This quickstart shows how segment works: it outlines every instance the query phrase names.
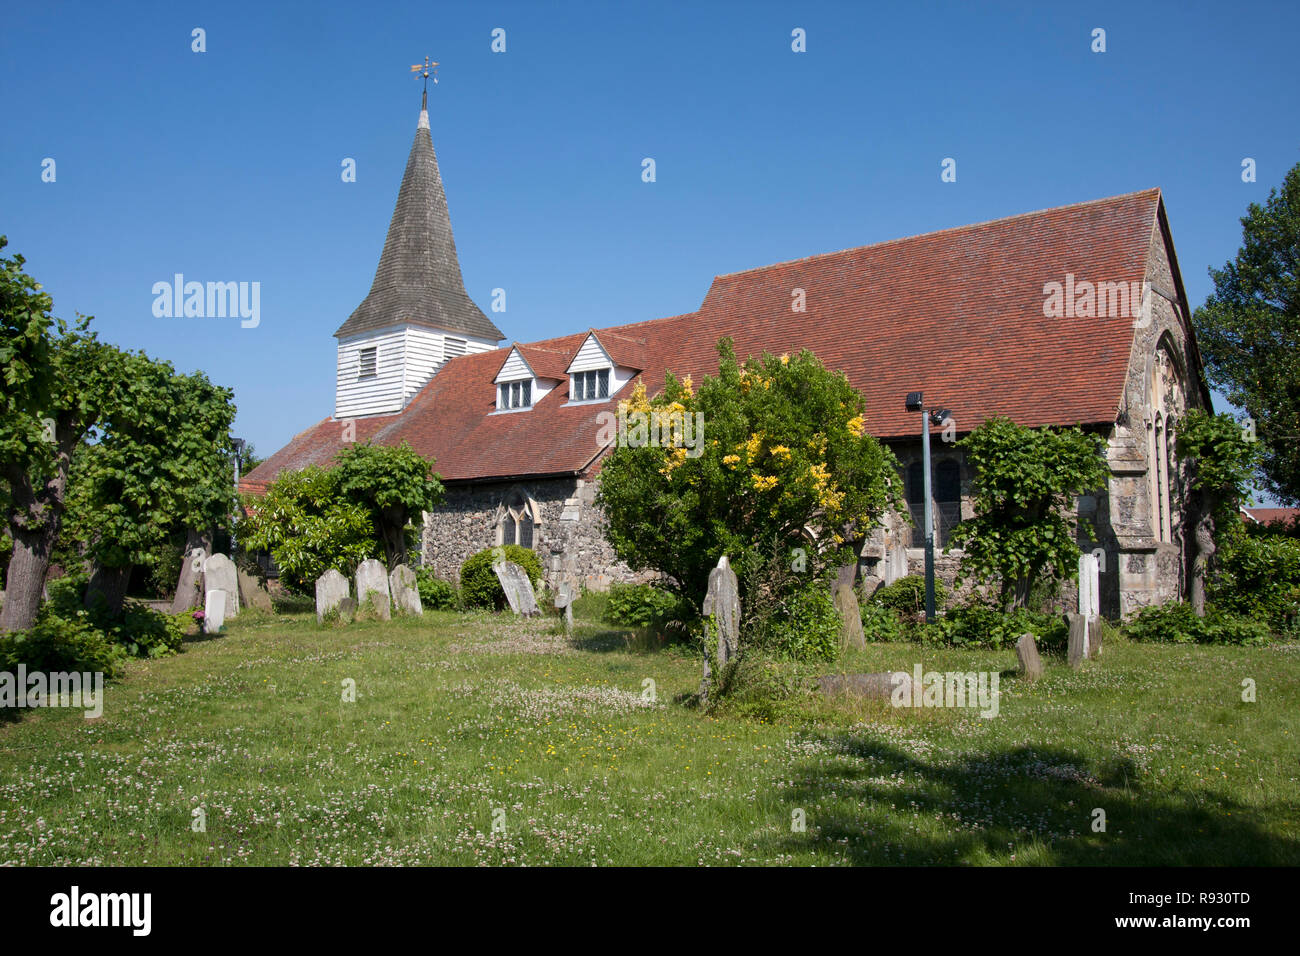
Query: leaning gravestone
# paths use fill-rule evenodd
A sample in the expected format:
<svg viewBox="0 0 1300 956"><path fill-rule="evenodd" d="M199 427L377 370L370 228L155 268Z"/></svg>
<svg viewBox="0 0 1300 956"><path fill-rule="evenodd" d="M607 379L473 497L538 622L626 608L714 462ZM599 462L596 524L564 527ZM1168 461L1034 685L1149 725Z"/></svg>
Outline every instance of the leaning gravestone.
<svg viewBox="0 0 1300 956"><path fill-rule="evenodd" d="M391 620L391 599L389 589L389 579L382 562L374 558L361 562L355 573L357 608L364 609L369 603L381 620Z"/></svg>
<svg viewBox="0 0 1300 956"><path fill-rule="evenodd" d="M1077 669L1089 657L1088 638L1088 621L1085 616L1077 613L1067 613L1065 617L1068 627L1068 636L1067 659L1069 666Z"/></svg>
<svg viewBox="0 0 1300 956"><path fill-rule="evenodd" d="M414 571L404 564L400 564L389 574L389 582L393 604L400 613L418 616L422 616L422 606L418 589L416 575Z"/></svg>
<svg viewBox="0 0 1300 956"><path fill-rule="evenodd" d="M863 631L860 608L855 591L851 583L838 583L835 588L834 603L841 619L840 636L840 647L865 648L865 641Z"/></svg>
<svg viewBox="0 0 1300 956"><path fill-rule="evenodd" d="M702 606L702 611L705 617L712 615L716 621L718 642L717 659L720 668L738 654L739 627L741 614L738 593L738 581L734 571L730 568L727 556L723 555L709 576L706 596Z"/></svg>
<svg viewBox="0 0 1300 956"><path fill-rule="evenodd" d="M560 584L555 597L554 602L556 609L564 611L564 625L566 633L571 632L574 624L572 607L573 601L573 593L567 581Z"/></svg>
<svg viewBox="0 0 1300 956"><path fill-rule="evenodd" d="M225 617L233 618L238 615L240 605L239 601L237 572L234 563L224 554L216 553L207 558L203 564L203 573L205 592L209 594L216 589L226 592Z"/></svg>
<svg viewBox="0 0 1300 956"><path fill-rule="evenodd" d="M1016 644L1016 651L1021 671L1024 677L1031 682L1044 675L1044 665L1037 649L1033 633L1026 633L1019 638Z"/></svg>
<svg viewBox="0 0 1300 956"><path fill-rule="evenodd" d="M507 561L494 563L493 569L497 576L512 611L517 615L528 617L536 616L540 614L532 584L527 573L520 565Z"/></svg>
<svg viewBox="0 0 1300 956"><path fill-rule="evenodd" d="M237 575L240 600L242 606L265 611L272 611L272 603L270 594L265 587L261 585L257 577L239 568Z"/></svg>
<svg viewBox="0 0 1300 956"><path fill-rule="evenodd" d="M341 611L340 606L341 602L349 598L350 593L348 579L335 569L329 569L317 579L315 586L316 600L316 610L318 623L322 623L327 615L333 611Z"/></svg>
<svg viewBox="0 0 1300 956"><path fill-rule="evenodd" d="M225 621L227 605L227 596L224 590L209 590L206 595L203 626L204 633L215 634L219 632L224 625Z"/></svg>
<svg viewBox="0 0 1300 956"><path fill-rule="evenodd" d="M817 683L822 693L829 697L842 695L870 699L890 700L894 697L896 689L902 687L901 694L910 702L913 696L912 677L905 672L877 672L871 673L828 675L817 677Z"/></svg>
<svg viewBox="0 0 1300 956"><path fill-rule="evenodd" d="M183 558L176 591L171 610L172 614L179 614L204 604L205 593L203 587L203 565L207 556L204 548L194 548L187 550Z"/></svg>

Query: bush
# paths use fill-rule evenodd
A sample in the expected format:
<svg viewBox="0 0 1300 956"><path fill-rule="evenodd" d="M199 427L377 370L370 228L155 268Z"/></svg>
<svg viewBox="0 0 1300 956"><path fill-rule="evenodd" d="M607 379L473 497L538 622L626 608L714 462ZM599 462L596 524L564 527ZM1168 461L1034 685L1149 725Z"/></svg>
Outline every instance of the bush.
<svg viewBox="0 0 1300 956"><path fill-rule="evenodd" d="M0 637L0 670L13 673L21 663L30 671L99 672L109 677L118 675L127 656L126 650L90 623L87 612L82 612L81 616L61 617L48 604L40 613L32 628Z"/></svg>
<svg viewBox="0 0 1300 956"><path fill-rule="evenodd" d="M922 639L930 642L969 648L997 648L1014 645L1022 634L1031 633L1035 635L1039 647L1048 650L1062 650L1068 644L1068 626L1061 615L1022 609L1005 612L982 604L970 604L950 610L921 633Z"/></svg>
<svg viewBox="0 0 1300 956"><path fill-rule="evenodd" d="M142 603L127 601L120 615L111 614L101 602L88 611L81 605L87 581L85 573L74 573L49 583L49 600L46 606L51 614L67 621L83 620L110 642L118 645L130 656L155 658L180 651L186 629L192 622L189 612L172 615L157 612Z"/></svg>
<svg viewBox="0 0 1300 956"><path fill-rule="evenodd" d="M908 640L908 636L897 611L884 605L865 602L860 607L864 637L867 642L896 642Z"/></svg>
<svg viewBox="0 0 1300 956"><path fill-rule="evenodd" d="M1279 632L1296 626L1300 617L1300 540L1277 534L1267 536L1238 534L1229 540L1216 555L1217 570L1209 589L1209 598L1215 606L1230 613L1262 622Z"/></svg>
<svg viewBox="0 0 1300 956"><path fill-rule="evenodd" d="M1209 607L1204 618L1197 617L1189 604L1174 603L1143 608L1123 629L1130 640L1159 643L1252 645L1267 643L1272 636L1267 626L1261 622L1249 619L1217 607Z"/></svg>
<svg viewBox="0 0 1300 956"><path fill-rule="evenodd" d="M768 721L799 715L814 698L812 673L802 665L772 656L761 651L751 650L744 653L720 674L710 692L710 706L739 716Z"/></svg>
<svg viewBox="0 0 1300 956"><path fill-rule="evenodd" d="M459 603L459 595L456 587L451 583L435 576L432 569L421 568L416 571L418 589L422 606L426 609L439 610L455 610Z"/></svg>
<svg viewBox="0 0 1300 956"><path fill-rule="evenodd" d="M893 610L900 613L913 615L923 613L925 609L925 580L923 575L908 575L878 589L871 597L870 602ZM936 608L941 608L947 603L949 591L940 581L935 580L935 600Z"/></svg>
<svg viewBox="0 0 1300 956"><path fill-rule="evenodd" d="M608 623L625 626L644 627L662 631L682 617L678 598L669 592L649 584L629 584L616 582L611 585L604 618Z"/></svg>
<svg viewBox="0 0 1300 956"><path fill-rule="evenodd" d="M529 577L535 590L540 587L542 572L540 560L532 550L516 545L507 545L503 547L485 549L468 558L462 565L460 571L461 596L465 606L499 609L505 606L506 597L492 567L498 553L504 552L504 559L522 567Z"/></svg>
<svg viewBox="0 0 1300 956"><path fill-rule="evenodd" d="M749 644L777 657L795 661L832 661L838 658L841 622L832 598L822 582L815 580L807 586L785 595L769 614L754 622L749 630Z"/></svg>

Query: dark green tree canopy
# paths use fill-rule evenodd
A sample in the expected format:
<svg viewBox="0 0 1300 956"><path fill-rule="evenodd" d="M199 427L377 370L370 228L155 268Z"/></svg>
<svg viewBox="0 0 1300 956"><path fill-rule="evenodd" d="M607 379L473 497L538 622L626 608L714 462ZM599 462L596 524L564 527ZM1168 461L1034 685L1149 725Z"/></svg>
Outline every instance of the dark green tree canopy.
<svg viewBox="0 0 1300 956"><path fill-rule="evenodd" d="M1209 381L1254 420L1261 448L1260 471L1264 486L1278 497L1291 502L1300 501L1300 268L1300 168L1298 164L1287 173L1280 190L1272 189L1265 205L1250 204L1242 222L1243 244L1233 261L1209 272L1216 289L1194 314L1194 326Z"/></svg>

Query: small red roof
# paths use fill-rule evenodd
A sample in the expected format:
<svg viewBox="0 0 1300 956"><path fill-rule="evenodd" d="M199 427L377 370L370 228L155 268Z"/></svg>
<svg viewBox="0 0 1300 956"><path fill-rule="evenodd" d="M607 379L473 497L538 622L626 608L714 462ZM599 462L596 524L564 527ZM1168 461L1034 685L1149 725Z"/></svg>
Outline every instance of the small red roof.
<svg viewBox="0 0 1300 956"><path fill-rule="evenodd" d="M1079 281L1142 283L1161 205L1160 190L1149 190L717 276L698 312L593 331L615 363L640 370L652 393L662 386L666 370L698 380L717 371L716 342L731 335L739 356L812 350L827 366L842 370L865 398L867 430L879 438L909 437L919 432L919 416L904 410L905 393L923 389L929 407L947 406L962 433L997 414L1030 426L1113 423L1118 413L1133 341L1132 317L1052 318L1043 316L1044 285L1073 273ZM392 444L407 440L419 453L437 458L436 470L449 481L580 473L600 454L598 414L614 410L630 384L609 403L568 405L567 369L588 331L518 346L536 374L562 381L530 411L495 413L495 378L509 352L503 349L451 359L399 414L357 420L356 439ZM342 423L328 420L301 434L244 479L243 488L260 489L281 470L329 460L341 445ZM793 312L795 289L803 289L806 311Z"/></svg>

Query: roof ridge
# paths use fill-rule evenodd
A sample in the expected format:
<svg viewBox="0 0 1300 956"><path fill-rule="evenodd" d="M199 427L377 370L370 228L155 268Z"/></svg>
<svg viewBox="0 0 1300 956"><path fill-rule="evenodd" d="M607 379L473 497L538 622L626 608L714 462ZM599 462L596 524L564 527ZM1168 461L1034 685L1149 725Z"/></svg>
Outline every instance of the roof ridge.
<svg viewBox="0 0 1300 956"><path fill-rule="evenodd" d="M1122 194L1058 206L1046 207L1018 214L920 233L826 252L715 275L714 280L763 271L780 266L813 261L860 250L876 248L944 234L952 234L1041 215L1045 213L1119 201L1146 194L1153 194L1158 200L1161 195L1160 187L1151 187Z"/></svg>

